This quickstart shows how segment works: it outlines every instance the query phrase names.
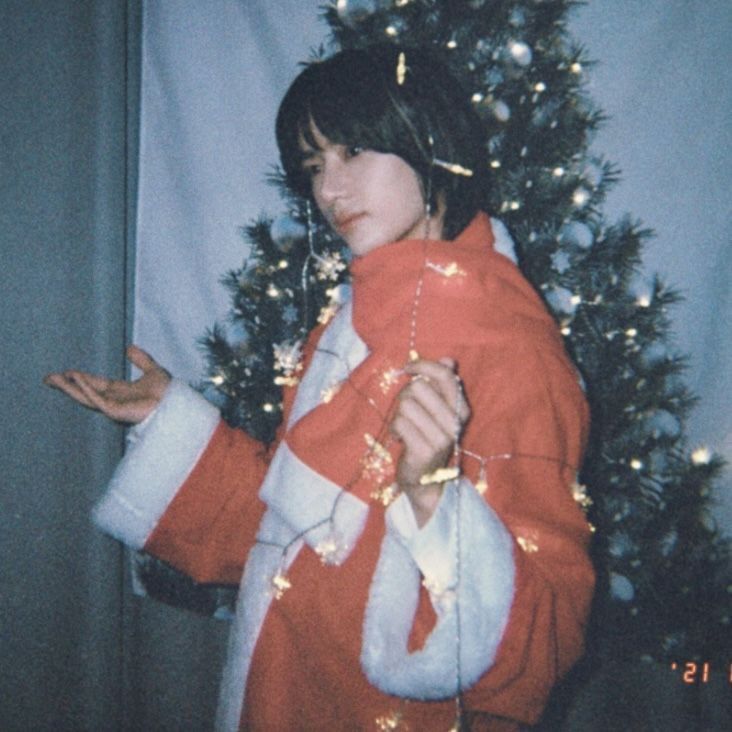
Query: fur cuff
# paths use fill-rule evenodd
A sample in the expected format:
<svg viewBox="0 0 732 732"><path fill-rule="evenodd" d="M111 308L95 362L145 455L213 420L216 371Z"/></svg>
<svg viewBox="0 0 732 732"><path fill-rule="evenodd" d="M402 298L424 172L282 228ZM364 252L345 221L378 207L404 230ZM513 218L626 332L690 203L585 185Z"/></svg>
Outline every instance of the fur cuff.
<svg viewBox="0 0 732 732"><path fill-rule="evenodd" d="M349 299L340 309L321 336L311 363L299 385L291 413L288 420L288 428L293 426L300 418L323 402L322 394L324 390L337 384L348 377L368 355L368 348L355 331L352 324L352 304ZM351 297L347 292L343 297Z"/></svg>
<svg viewBox="0 0 732 732"><path fill-rule="evenodd" d="M384 692L395 695L423 699L447 698L473 685L492 665L509 616L514 590L513 542L507 529L468 481L463 479L447 486L435 515L421 531L407 539L390 528L383 541L379 561L373 578L365 617L361 661L363 669L370 682ZM431 595L439 619L423 648L413 653L408 652L407 645L417 606L422 575Z"/></svg>
<svg viewBox="0 0 732 732"><path fill-rule="evenodd" d="M106 493L94 508L93 521L104 531L135 549L141 549L174 496L204 451L220 420L220 413L197 392L180 380L173 380L149 422L135 440L130 442L126 454L115 470Z"/></svg>

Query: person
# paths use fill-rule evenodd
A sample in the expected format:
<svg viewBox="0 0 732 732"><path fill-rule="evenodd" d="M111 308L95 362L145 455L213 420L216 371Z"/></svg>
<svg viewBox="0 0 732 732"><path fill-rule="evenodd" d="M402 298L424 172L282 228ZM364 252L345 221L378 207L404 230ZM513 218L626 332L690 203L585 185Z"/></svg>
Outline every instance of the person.
<svg viewBox="0 0 732 732"><path fill-rule="evenodd" d="M284 420L272 447L226 425L212 405L133 345L127 357L143 374L135 382L117 381L74 370L47 376L47 384L113 419L134 424L130 446L93 514L98 525L114 537L164 560L202 583L241 583L220 694L218 730L385 729L442 730L453 728L511 730L538 721L553 685L580 656L595 576L588 555L590 528L572 493L588 429L588 407L555 325L536 293L501 249L506 232L480 208L487 183L480 121L446 67L425 51L394 46L342 51L304 68L279 106L276 130L283 168L292 190L307 197L351 251L351 296L332 319L311 332L297 368L298 384L284 388Z"/></svg>

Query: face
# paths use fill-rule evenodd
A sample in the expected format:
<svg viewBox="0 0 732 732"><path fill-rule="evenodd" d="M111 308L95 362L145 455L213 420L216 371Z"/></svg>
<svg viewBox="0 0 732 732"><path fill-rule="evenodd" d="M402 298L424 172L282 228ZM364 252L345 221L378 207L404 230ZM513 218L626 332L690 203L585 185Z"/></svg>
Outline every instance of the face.
<svg viewBox="0 0 732 732"><path fill-rule="evenodd" d="M303 167L310 178L315 202L331 226L345 241L355 256L361 256L385 244L403 239L418 238L441 238L443 215L441 210L433 214L428 222L421 188L418 177L414 170L398 156L331 143L313 126L312 133L317 146L314 150L304 140L300 143L305 154Z"/></svg>

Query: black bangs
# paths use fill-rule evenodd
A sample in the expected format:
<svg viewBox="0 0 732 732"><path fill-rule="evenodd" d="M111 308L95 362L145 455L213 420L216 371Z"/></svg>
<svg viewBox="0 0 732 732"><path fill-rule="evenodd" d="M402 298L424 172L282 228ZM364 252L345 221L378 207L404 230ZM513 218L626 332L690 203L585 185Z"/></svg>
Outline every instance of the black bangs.
<svg viewBox="0 0 732 732"><path fill-rule="evenodd" d="M416 136L409 131L395 104L395 91L389 87L397 85L389 77L394 74L399 52L389 46L367 52L354 50L342 52L326 60L310 64L294 82L282 102L277 119L277 137L282 163L288 183L299 195L309 195L309 181L300 169L305 154L301 147L301 141L314 150L318 148L312 132L312 124L329 141L336 144L356 145L380 152L397 154L414 167L425 169L428 164L425 149L420 150L415 143Z"/></svg>
<svg viewBox="0 0 732 732"><path fill-rule="evenodd" d="M276 132L282 165L288 185L298 196L311 197L310 180L301 167L306 154L302 144L317 150L312 126L331 143L357 146L399 156L415 170L423 189L444 195L446 206L446 230L451 238L467 225L477 211L483 190L483 176L479 174L481 161L485 156L480 122L460 86L441 63L423 50L384 45L342 51L327 59L309 64L294 81L281 103L276 122ZM458 177L432 165L434 157L452 162L475 171L473 178Z"/></svg>

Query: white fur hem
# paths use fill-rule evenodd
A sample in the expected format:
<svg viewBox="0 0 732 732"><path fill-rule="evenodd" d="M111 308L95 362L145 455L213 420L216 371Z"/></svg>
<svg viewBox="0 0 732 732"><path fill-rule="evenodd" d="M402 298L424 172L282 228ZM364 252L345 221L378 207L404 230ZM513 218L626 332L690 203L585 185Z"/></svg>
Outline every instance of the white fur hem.
<svg viewBox="0 0 732 732"><path fill-rule="evenodd" d="M176 493L202 454L220 420L220 412L194 390L179 380L173 380L145 429L128 447L127 452L112 476L107 491L94 508L93 521L104 531L135 549L142 548Z"/></svg>
<svg viewBox="0 0 732 732"><path fill-rule="evenodd" d="M335 386L348 377L349 373L356 369L368 355L368 348L358 335L352 324L352 304L349 299L340 309L321 336L312 360L298 388L294 403L288 421L288 428L293 426L298 420L312 409L322 403L324 390Z"/></svg>
<svg viewBox="0 0 732 732"><path fill-rule="evenodd" d="M490 221L492 230L494 237L494 250L503 255L516 264L519 262L516 254L514 242L503 222L495 218L491 218Z"/></svg>
<svg viewBox="0 0 732 732"><path fill-rule="evenodd" d="M296 534L302 533L304 541L312 548L318 550L325 539L334 543L328 557L329 563L340 564L347 558L362 533L368 513L368 505L315 471L302 461L283 440L279 445L260 491L260 498L290 526Z"/></svg>
<svg viewBox="0 0 732 732"><path fill-rule="evenodd" d="M420 699L447 698L473 685L492 665L509 616L514 590L513 542L505 526L466 479L447 485L434 516L422 530L410 538L398 533L390 520L370 590L364 625L361 661L363 669L370 682L385 693ZM430 592L438 619L423 648L413 653L408 652L407 645L417 606L422 575Z"/></svg>
<svg viewBox="0 0 732 732"><path fill-rule="evenodd" d="M273 510L268 509L263 518L258 533L259 542L250 550L240 586L235 618L229 635L227 659L220 689L215 728L216 732L236 732L239 728L239 722L245 702L246 683L254 650L273 597L273 579L278 572L286 572L298 555L303 545L302 541L294 541L285 556L282 549L295 539L292 530Z"/></svg>
<svg viewBox="0 0 732 732"><path fill-rule="evenodd" d="M368 505L313 470L298 458L284 440L277 449L259 493L260 497L268 506L258 531L258 542L249 553L239 593L236 616L230 637L228 654L220 694L216 725L217 732L233 732L237 730L243 707L247 680L253 652L273 597L273 579L278 572L286 572L306 543L314 550L322 552L321 542L327 541L332 550L321 556L330 564L341 564L354 548L363 530L368 514Z"/></svg>

